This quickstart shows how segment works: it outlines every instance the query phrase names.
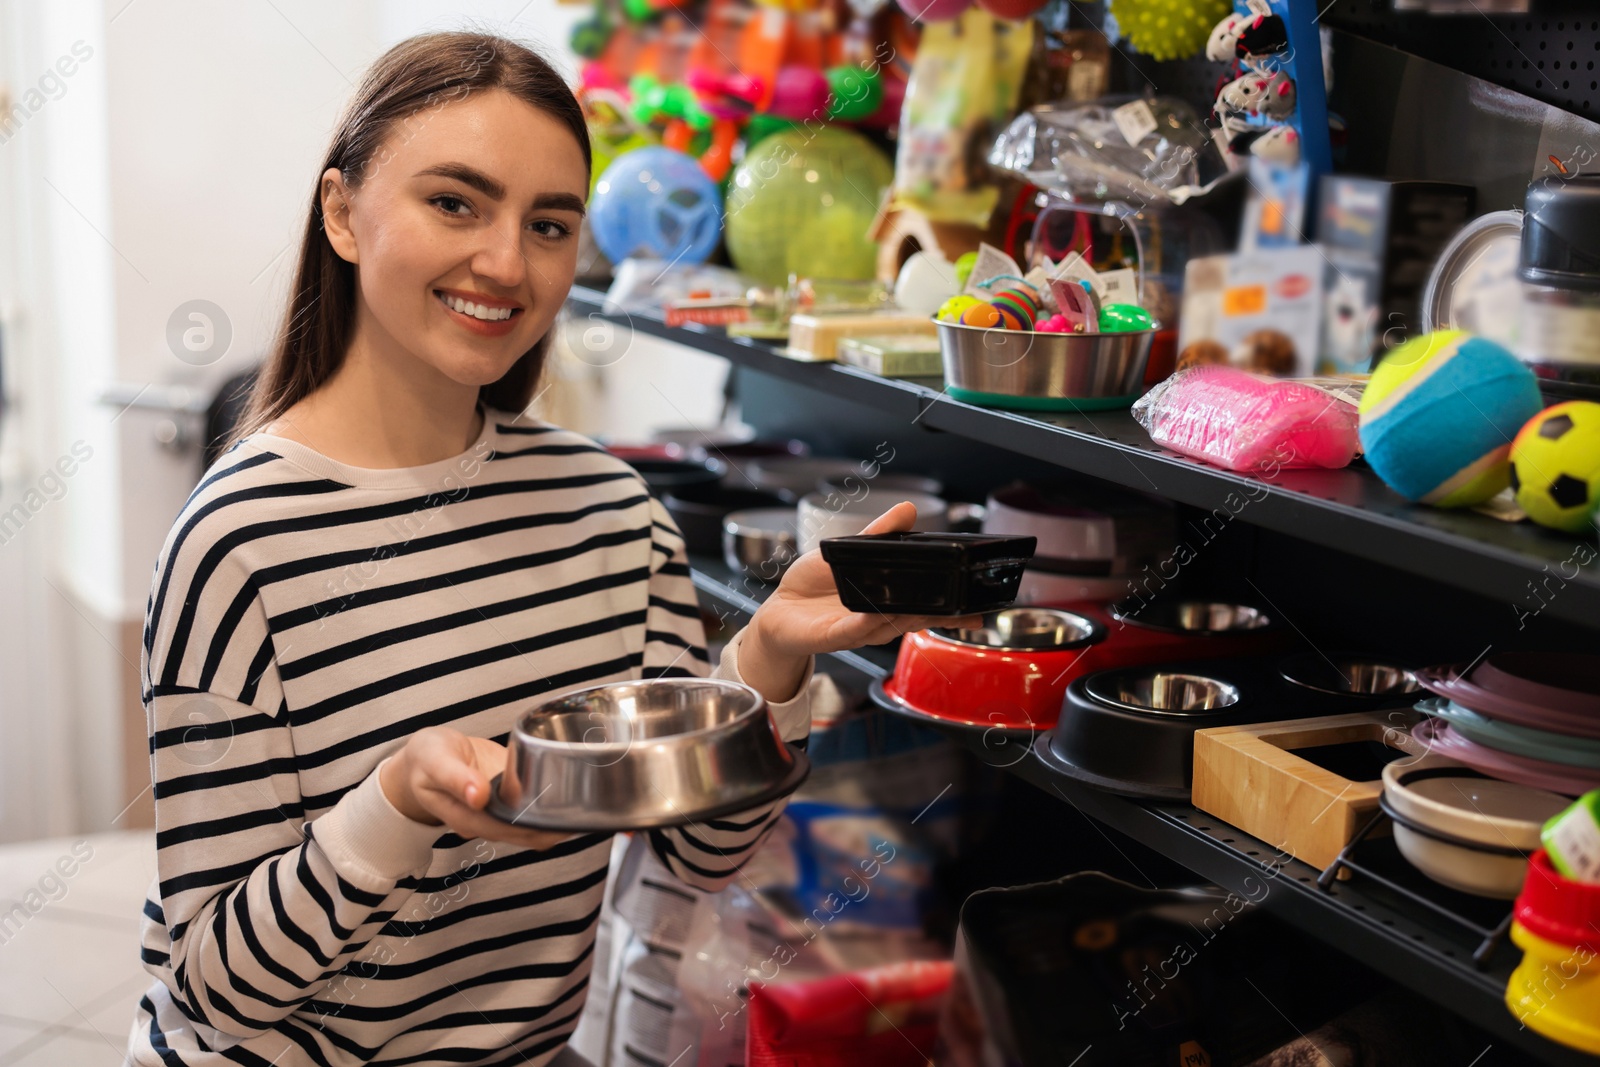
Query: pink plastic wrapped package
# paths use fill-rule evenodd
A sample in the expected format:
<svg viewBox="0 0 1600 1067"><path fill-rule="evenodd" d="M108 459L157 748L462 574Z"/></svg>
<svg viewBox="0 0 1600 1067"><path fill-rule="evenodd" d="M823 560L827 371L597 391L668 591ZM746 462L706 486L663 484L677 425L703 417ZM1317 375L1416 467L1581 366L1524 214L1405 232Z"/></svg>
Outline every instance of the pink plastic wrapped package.
<svg viewBox="0 0 1600 1067"><path fill-rule="evenodd" d="M1180 371L1157 385L1135 403L1132 414L1159 445L1239 472L1308 467L1339 468L1347 465L1359 449L1357 407L1314 385L1265 378L1226 366L1208 365Z"/></svg>

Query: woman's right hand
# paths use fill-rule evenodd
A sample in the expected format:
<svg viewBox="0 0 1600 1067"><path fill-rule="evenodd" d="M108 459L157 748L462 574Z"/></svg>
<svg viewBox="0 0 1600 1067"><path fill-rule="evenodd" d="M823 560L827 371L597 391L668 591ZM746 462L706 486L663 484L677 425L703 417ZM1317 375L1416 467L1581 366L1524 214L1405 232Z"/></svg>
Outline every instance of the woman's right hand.
<svg viewBox="0 0 1600 1067"><path fill-rule="evenodd" d="M446 727L429 727L411 736L403 747L380 766L380 786L391 804L410 819L430 825L442 825L463 838L484 838L543 851L575 835L563 832L538 830L511 825L484 812L490 797L490 781L506 769L507 749L487 739L471 737Z"/></svg>

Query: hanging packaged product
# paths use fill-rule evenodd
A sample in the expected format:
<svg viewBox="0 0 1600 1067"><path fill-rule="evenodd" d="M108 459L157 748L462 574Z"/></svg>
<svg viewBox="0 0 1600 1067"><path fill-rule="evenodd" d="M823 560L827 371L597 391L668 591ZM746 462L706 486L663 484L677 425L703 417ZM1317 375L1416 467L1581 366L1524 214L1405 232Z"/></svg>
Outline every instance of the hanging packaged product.
<svg viewBox="0 0 1600 1067"><path fill-rule="evenodd" d="M1032 43L1033 21L1005 22L976 7L954 19L926 23L902 110L899 147L895 165L894 206L915 209L930 219L986 226L999 200L999 188L983 163L984 147L1016 108Z"/></svg>
<svg viewBox="0 0 1600 1067"><path fill-rule="evenodd" d="M1194 196L1208 192L1233 171L1193 108L1178 98L1115 96L1071 107L1039 106L1017 116L995 141L987 159L991 165L1069 200L1085 202L1120 201L1137 206L1161 202L1180 204Z"/></svg>

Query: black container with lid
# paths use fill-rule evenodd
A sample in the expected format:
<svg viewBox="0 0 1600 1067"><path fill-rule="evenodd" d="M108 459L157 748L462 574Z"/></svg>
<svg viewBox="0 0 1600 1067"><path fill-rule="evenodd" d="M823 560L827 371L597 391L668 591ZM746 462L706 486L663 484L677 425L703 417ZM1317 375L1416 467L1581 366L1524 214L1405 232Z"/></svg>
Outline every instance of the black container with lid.
<svg viewBox="0 0 1600 1067"><path fill-rule="evenodd" d="M1524 285L1520 355L1537 373L1546 392L1559 395L1600 397L1600 175L1583 175L1564 180L1545 178L1531 185L1526 198L1518 273Z"/></svg>
<svg viewBox="0 0 1600 1067"><path fill-rule="evenodd" d="M951 616L983 613L1008 606L1016 599L1024 567L1037 549L1035 537L935 532L896 532L822 539L819 546L824 559L832 568L842 604L851 611Z"/></svg>

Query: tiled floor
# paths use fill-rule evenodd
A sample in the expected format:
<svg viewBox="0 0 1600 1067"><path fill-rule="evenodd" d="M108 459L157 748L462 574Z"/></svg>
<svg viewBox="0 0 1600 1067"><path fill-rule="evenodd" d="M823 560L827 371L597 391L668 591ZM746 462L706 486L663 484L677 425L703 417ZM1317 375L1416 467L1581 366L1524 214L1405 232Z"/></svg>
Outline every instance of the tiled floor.
<svg viewBox="0 0 1600 1067"><path fill-rule="evenodd" d="M0 1064L21 1067L111 1067L122 1063L135 1003L153 979L140 965L138 954L140 910L156 866L152 832L118 832L0 847Z"/></svg>

